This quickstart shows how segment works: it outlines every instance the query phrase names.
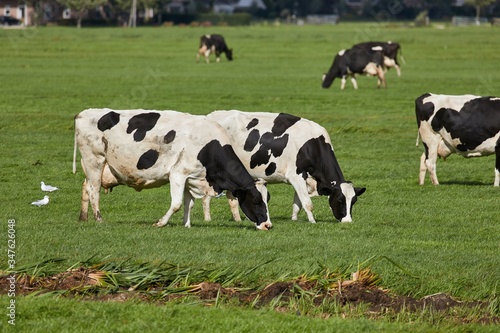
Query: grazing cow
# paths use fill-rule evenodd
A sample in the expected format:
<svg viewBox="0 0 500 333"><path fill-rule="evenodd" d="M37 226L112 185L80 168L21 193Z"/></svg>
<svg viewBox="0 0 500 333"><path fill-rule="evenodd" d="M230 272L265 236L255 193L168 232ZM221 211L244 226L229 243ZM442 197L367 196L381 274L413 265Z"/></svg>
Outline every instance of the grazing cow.
<svg viewBox="0 0 500 333"><path fill-rule="evenodd" d="M366 50L381 51L384 57L384 61L383 63L385 68L389 69L394 67L396 69L398 77L402 76L401 75L401 69L397 59L398 55L398 52L401 48L399 43L389 41L387 42L366 42L357 44L352 47ZM402 59L404 63L404 60L401 54L401 61Z"/></svg>
<svg viewBox="0 0 500 333"><path fill-rule="evenodd" d="M439 95L427 93L415 99L415 106L418 131L424 145L425 150L421 157L419 180L420 185L424 184L426 171L429 171L432 182L435 186L439 184L436 173L437 156L445 158L453 153L466 157L478 157L496 154L495 177L494 186L499 186L500 180L500 97L483 97L471 95Z"/></svg>
<svg viewBox="0 0 500 333"><path fill-rule="evenodd" d="M200 55L204 55L206 63L210 63L209 56L213 51L215 53L217 62L220 62L220 57L221 53L225 53L226 57L229 61L233 61L232 50L233 49L229 49L222 35L215 34L209 35L204 35L200 37L200 44L196 60L198 63Z"/></svg>
<svg viewBox="0 0 500 333"><path fill-rule="evenodd" d="M261 178L270 183L288 183L294 187L295 193L292 219L296 221L299 210L303 207L310 222L316 222L312 213L313 205L309 195L322 195L329 196L329 204L335 218L342 222L352 222L352 207L366 188L355 188L352 183L345 180L333 150L328 132L322 127L315 123L306 119L284 113L246 112L233 110L229 111L214 111L206 117L222 125L228 135L236 153L252 176Z"/></svg>
<svg viewBox="0 0 500 333"><path fill-rule="evenodd" d="M266 230L272 226L268 215L266 199L267 193L260 193L256 187L255 182L236 155L224 130L216 123L202 116L197 116L173 111L89 109L78 114L75 118L75 145L79 148L86 177L83 200L88 196L96 220L101 222L102 218L99 207L99 194L104 168L108 166L117 183L127 185L139 191L170 183L172 201L169 210L155 225L159 227L166 225L172 214L179 210L184 201L184 222L186 227L190 227L190 212L194 203L194 198L200 198L206 195L216 195L225 190L229 191L236 197L243 212L259 229Z"/></svg>
<svg viewBox="0 0 500 333"><path fill-rule="evenodd" d="M380 87L382 85L386 87L385 73L383 68L384 60L383 55L381 51L375 51L371 49L352 48L347 50L342 50L337 53L329 70L322 78L322 88L329 88L333 82L335 78L341 78L341 90L345 89L346 78L350 75L354 89L358 89L355 74L364 74L372 76L377 76L378 80L377 86Z"/></svg>

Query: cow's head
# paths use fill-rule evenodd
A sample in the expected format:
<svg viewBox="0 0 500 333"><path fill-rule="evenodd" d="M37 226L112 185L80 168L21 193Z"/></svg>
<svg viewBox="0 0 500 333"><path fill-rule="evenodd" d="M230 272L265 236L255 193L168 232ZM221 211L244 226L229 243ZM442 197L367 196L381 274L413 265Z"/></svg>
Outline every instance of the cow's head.
<svg viewBox="0 0 500 333"><path fill-rule="evenodd" d="M356 188L349 182L344 182L339 185L335 185L331 191L331 193L329 196L329 204L333 214L338 221L342 222L352 222L352 206L357 202L357 197L365 192L366 188Z"/></svg>
<svg viewBox="0 0 500 333"><path fill-rule="evenodd" d="M269 217L268 207L267 203L270 197L265 182L259 179L255 182L255 186L248 188L239 188L233 191L233 194L238 200L239 205L243 212L252 222L256 223L256 227L261 230L267 230L271 228L272 224Z"/></svg>
<svg viewBox="0 0 500 333"><path fill-rule="evenodd" d="M346 66L345 55L344 57L345 50L341 50L334 58L333 62L327 73L324 73L322 77L322 87L325 88L329 88L332 84L335 78L337 77L341 77L341 68Z"/></svg>
<svg viewBox="0 0 500 333"><path fill-rule="evenodd" d="M229 61L232 61L233 59L233 51L232 49L228 49L226 52L226 56Z"/></svg>

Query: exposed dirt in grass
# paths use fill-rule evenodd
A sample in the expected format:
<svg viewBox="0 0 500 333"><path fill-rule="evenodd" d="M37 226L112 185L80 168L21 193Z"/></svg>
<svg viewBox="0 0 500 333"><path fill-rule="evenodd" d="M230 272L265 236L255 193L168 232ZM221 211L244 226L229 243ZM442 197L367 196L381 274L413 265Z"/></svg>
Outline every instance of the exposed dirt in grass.
<svg viewBox="0 0 500 333"><path fill-rule="evenodd" d="M459 308L472 309L485 309L489 306L488 302L465 302L455 299L448 294L442 293L427 296L420 299L394 294L377 286L367 285L360 281L344 281L340 283L334 289L321 290L315 281L289 281L275 282L259 289L250 289L222 287L220 283L202 282L194 286L190 292L167 294L160 298L151 296L149 292L162 290L162 286L150 286L146 292L123 288L116 288L110 292L102 292L105 288L99 285L99 278L103 272L85 268L80 268L47 277L35 278L24 275L19 277L15 283L16 295L28 295L34 293L43 293L59 291L67 297L80 297L85 300L102 301L114 301L123 302L131 300L139 300L147 302L162 303L179 299L186 296L195 297L209 304L216 299L228 299L237 300L240 305L251 305L255 307L265 307L279 299L280 307L276 306L276 310L286 311L286 304L295 298L299 298L305 293L311 297L313 306L320 306L326 300L337 302L339 306L354 307L358 305L364 305L367 310L366 314L370 317L374 318L397 314L403 312L419 312L429 310L442 312L443 316L456 322L465 323L473 322L488 324L500 324L500 317L488 315L473 316L473 319L457 316L453 309ZM3 275L0 279L0 294L6 294L11 287L11 282Z"/></svg>

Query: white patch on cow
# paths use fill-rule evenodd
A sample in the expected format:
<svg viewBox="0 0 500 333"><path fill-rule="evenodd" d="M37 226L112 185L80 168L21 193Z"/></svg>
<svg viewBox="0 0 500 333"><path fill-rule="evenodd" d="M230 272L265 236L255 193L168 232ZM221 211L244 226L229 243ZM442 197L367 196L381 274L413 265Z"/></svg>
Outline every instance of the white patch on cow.
<svg viewBox="0 0 500 333"><path fill-rule="evenodd" d="M396 65L395 60L390 58L386 56L384 56L384 65L387 67L395 67Z"/></svg>
<svg viewBox="0 0 500 333"><path fill-rule="evenodd" d="M375 76L377 75L378 71L378 67L376 63L371 62L367 64L363 71L368 75Z"/></svg>
<svg viewBox="0 0 500 333"><path fill-rule="evenodd" d="M207 38L211 38L211 35L210 34L206 34L205 37Z"/></svg>
<svg viewBox="0 0 500 333"><path fill-rule="evenodd" d="M352 204L352 200L355 196L355 191L353 185L350 183L342 183L340 186L342 192L345 197L346 203L346 216L341 219L341 222L352 222L351 212L350 209Z"/></svg>
<svg viewBox="0 0 500 333"><path fill-rule="evenodd" d="M500 98L498 97L494 97L490 98L490 101L500 100Z"/></svg>
<svg viewBox="0 0 500 333"><path fill-rule="evenodd" d="M342 91L345 87L346 81L346 76L343 76L341 80L341 89Z"/></svg>
<svg viewBox="0 0 500 333"><path fill-rule="evenodd" d="M439 95L431 94L431 95L423 99L422 103L424 104L430 102L434 104L434 112L442 108L451 108L455 110L460 111L465 103L471 100L476 98L480 98L480 96L472 95ZM428 120L431 121L432 117Z"/></svg>
<svg viewBox="0 0 500 333"><path fill-rule="evenodd" d="M373 49L371 50L376 51L382 51L383 50L382 46L375 46L371 48Z"/></svg>
<svg viewBox="0 0 500 333"><path fill-rule="evenodd" d="M358 89L357 81L356 80L354 74L351 79L351 82L354 88L354 89Z"/></svg>
<svg viewBox="0 0 500 333"><path fill-rule="evenodd" d="M343 56L346 51L346 49L342 49L344 50L340 50L338 53L339 56Z"/></svg>

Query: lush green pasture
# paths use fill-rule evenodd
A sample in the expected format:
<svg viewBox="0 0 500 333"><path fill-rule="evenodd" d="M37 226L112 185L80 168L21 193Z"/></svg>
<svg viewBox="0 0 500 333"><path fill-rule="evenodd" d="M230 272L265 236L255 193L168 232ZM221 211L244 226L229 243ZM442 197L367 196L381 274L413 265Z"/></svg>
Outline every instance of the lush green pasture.
<svg viewBox="0 0 500 333"><path fill-rule="evenodd" d="M468 160L455 156L437 163L440 186L418 186L419 160L424 147L414 147L417 133L413 100L423 93L500 95L500 29L487 27L415 29L366 23L331 26L276 26L232 28L176 28L102 29L40 28L29 30L1 30L2 90L0 97L0 193L1 209L0 270L7 269L7 220L16 219L16 268L54 258L67 259L53 268L61 270L93 256L110 259L231 267L247 269L273 259L246 278L248 282L259 283L302 274L321 263L333 269L357 264L377 256L386 256L405 268L411 276L385 260L376 261L371 268L383 278L382 286L415 297L444 292L466 300L498 300L500 273L500 241L499 188L493 188L494 156ZM200 201L196 204L192 229L183 228L181 212L163 229L152 228L152 223L166 212L170 201L168 187L138 193L123 186L102 197L101 208L105 223L78 223L83 173L71 174L74 114L90 107L170 109L205 115L215 109L237 109L249 111L286 112L314 120L329 130L336 153L346 178L367 189L353 209L354 223L342 224L335 222L324 198L314 198L317 225L308 223L304 212L296 223L290 220L293 189L286 185L271 185L270 213L274 228L268 232L257 232L250 222L232 223L226 200L212 200L212 223L203 221ZM331 327L353 331L427 331L427 322L415 327L408 318L393 324L356 320L294 318L290 315L231 308L209 309L169 306L162 308L141 304L108 304L18 297L17 326L26 331L47 331L36 322L46 323L54 331L69 331L100 327L104 331L120 331L122 327L143 328L145 321L160 329L162 321L208 332L224 326L223 331L331 331ZM343 92L337 80L330 89L321 89L320 80L338 50L365 40L391 40L401 42L405 62L400 79L392 69L387 75L388 89L376 89L376 78L359 77L357 92L349 82ZM194 62L200 34L221 32L234 50L234 61L208 64ZM50 205L38 209L29 203L44 197L39 185L42 180L62 189L50 195ZM466 326L443 326L448 329L465 330ZM192 324L195 316L205 324ZM86 326L82 313L93 323ZM493 328L475 326L474 331ZM1 326L7 325L3 312ZM111 319L95 313L108 313Z"/></svg>

